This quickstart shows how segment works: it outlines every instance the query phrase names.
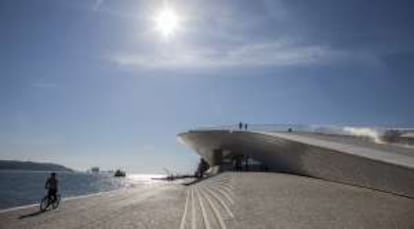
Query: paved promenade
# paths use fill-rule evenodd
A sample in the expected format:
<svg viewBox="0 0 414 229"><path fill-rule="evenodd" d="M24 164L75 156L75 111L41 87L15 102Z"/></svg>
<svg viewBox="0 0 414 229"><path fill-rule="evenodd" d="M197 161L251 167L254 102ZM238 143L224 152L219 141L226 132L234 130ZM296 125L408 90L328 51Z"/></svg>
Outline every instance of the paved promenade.
<svg viewBox="0 0 414 229"><path fill-rule="evenodd" d="M414 228L414 203L413 199L367 189L361 188L304 177L284 174L270 173L224 173L189 186L174 184L155 185L142 189L133 189L108 193L74 200L64 201L59 209L38 214L37 208L30 208L8 212L0 214L0 228L177 228L181 229L194 228L308 228Z"/></svg>

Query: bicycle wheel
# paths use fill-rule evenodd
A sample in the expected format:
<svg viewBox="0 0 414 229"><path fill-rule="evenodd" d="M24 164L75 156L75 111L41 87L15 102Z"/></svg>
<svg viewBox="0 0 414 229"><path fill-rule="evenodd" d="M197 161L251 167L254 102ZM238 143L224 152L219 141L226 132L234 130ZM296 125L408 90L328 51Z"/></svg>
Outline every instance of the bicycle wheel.
<svg viewBox="0 0 414 229"><path fill-rule="evenodd" d="M46 211L50 204L49 202L49 198L47 196L43 198L40 203L40 210L42 211Z"/></svg>
<svg viewBox="0 0 414 229"><path fill-rule="evenodd" d="M56 195L56 199L52 204L53 209L56 209L59 205L61 198L61 196L60 195Z"/></svg>

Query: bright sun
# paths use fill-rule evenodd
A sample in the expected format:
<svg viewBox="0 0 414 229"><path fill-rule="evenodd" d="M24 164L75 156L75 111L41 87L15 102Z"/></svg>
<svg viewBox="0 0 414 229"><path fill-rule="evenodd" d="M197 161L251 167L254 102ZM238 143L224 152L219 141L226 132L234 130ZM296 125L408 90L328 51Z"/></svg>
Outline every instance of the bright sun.
<svg viewBox="0 0 414 229"><path fill-rule="evenodd" d="M167 38L171 36L177 29L179 24L179 19L177 15L173 10L169 8L165 8L157 15L155 19L156 25L156 30L160 32L163 36Z"/></svg>

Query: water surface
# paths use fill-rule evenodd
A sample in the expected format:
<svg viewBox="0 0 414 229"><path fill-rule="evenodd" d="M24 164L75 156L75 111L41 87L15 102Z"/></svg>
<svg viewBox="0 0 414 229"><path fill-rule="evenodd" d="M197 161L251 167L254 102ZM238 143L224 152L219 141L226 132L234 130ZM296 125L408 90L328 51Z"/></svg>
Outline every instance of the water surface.
<svg viewBox="0 0 414 229"><path fill-rule="evenodd" d="M160 175L136 174L127 175L125 178L117 178L110 174L92 174L77 172L64 172L56 174L59 181L59 192L63 198L115 190L119 189L144 186L154 184L156 181L151 180L151 177L155 177ZM44 184L50 173L49 172L27 171L0 171L0 209L2 209L36 203L46 194L46 190L44 188Z"/></svg>

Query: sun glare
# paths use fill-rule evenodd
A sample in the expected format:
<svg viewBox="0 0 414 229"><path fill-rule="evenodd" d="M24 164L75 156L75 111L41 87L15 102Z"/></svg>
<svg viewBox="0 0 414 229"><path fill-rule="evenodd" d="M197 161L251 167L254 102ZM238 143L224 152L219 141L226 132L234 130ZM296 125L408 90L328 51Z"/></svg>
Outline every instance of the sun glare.
<svg viewBox="0 0 414 229"><path fill-rule="evenodd" d="M168 38L169 37L177 30L179 22L179 19L176 13L171 9L167 8L160 11L160 13L156 16L155 20L156 24L156 30L160 32L163 36Z"/></svg>

